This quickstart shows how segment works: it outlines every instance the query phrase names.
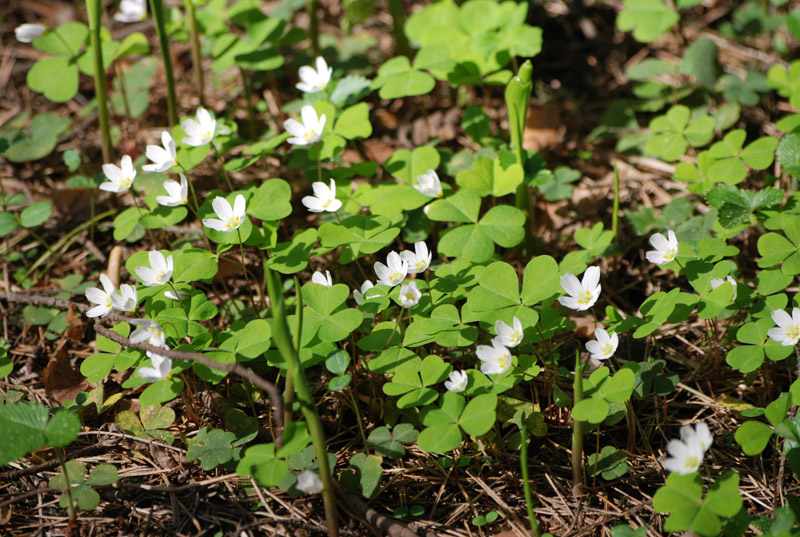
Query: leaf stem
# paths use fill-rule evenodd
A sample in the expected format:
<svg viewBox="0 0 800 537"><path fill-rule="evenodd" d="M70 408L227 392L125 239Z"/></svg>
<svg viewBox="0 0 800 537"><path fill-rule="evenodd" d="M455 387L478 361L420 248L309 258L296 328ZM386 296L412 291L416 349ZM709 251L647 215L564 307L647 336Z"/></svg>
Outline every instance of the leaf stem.
<svg viewBox="0 0 800 537"><path fill-rule="evenodd" d="M165 74L168 93L167 98L169 126L173 126L178 123L177 106L174 76L166 26L166 22L162 0L150 0L151 9L153 16L158 37L161 51Z"/></svg>
<svg viewBox="0 0 800 537"><path fill-rule="evenodd" d="M533 508L533 500L530 486L527 451L528 438L525 421L526 417L523 413L520 419L520 433L521 437L520 460L524 495L531 531L534 537L540 537L540 531Z"/></svg>
<svg viewBox="0 0 800 537"><path fill-rule="evenodd" d="M573 414L572 455L573 495L578 498L582 493L583 485L583 440L584 422L575 419ZM575 373L573 385L573 412L576 405L583 400L583 366L580 360L580 351L576 349L576 358Z"/></svg>
<svg viewBox="0 0 800 537"><path fill-rule="evenodd" d="M620 187L618 166L618 162L614 161L614 195L612 213L612 231L615 244L618 244L618 217L620 201Z"/></svg>
<svg viewBox="0 0 800 537"><path fill-rule="evenodd" d="M247 268L246 267L244 250L242 236L241 238L240 228L237 228L236 230L239 241L241 259L240 259L248 289L248 294L252 292L252 285ZM255 300L251 294L250 296L251 302L254 310L257 317L261 318L259 310Z"/></svg>
<svg viewBox="0 0 800 537"><path fill-rule="evenodd" d="M65 460L63 447L54 450L59 460L61 466L65 481L66 492L69 504L68 510L70 519L73 523L76 519L75 505L73 500L72 489Z"/></svg>
<svg viewBox="0 0 800 537"><path fill-rule="evenodd" d="M194 0L184 0L184 4L186 9L190 36L191 53L193 66L195 75L200 106L205 107L204 90L204 79L202 65L202 59L200 49L199 34L194 3Z"/></svg>

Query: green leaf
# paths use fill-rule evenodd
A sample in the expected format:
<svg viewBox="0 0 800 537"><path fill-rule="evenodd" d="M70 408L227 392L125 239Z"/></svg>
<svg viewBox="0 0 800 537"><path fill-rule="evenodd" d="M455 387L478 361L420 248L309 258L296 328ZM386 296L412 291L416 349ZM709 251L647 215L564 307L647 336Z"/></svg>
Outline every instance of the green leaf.
<svg viewBox="0 0 800 537"><path fill-rule="evenodd" d="M337 119L333 132L348 140L367 138L372 134L372 126L369 120L368 108L366 103L359 103L344 110Z"/></svg>
<svg viewBox="0 0 800 537"><path fill-rule="evenodd" d="M303 324L304 337L311 337L316 333L322 341L335 342L344 339L361 324L364 315L358 310L345 307L344 304L350 292L348 286L339 283L330 288L310 283L303 286L303 298L308 306L304 313Z"/></svg>
<svg viewBox="0 0 800 537"><path fill-rule="evenodd" d="M412 68L408 58L404 56L398 56L384 63L379 69L376 77L372 83L372 89L379 89L379 95L381 99L390 99L427 94L435 87L435 80L431 75Z"/></svg>
<svg viewBox="0 0 800 537"><path fill-rule="evenodd" d="M770 137L762 137L747 145L741 153L741 158L752 168L756 170L765 170L772 164L775 158L775 153L778 146L778 139Z"/></svg>
<svg viewBox="0 0 800 537"><path fill-rule="evenodd" d="M176 398L184 388L184 384L182 380L175 378L171 378L158 381L148 386L140 395L139 400L140 404L144 407L161 404Z"/></svg>
<svg viewBox="0 0 800 537"><path fill-rule="evenodd" d="M561 293L560 276L559 268L557 262L550 256L543 255L535 257L526 265L523 278L522 293L522 303L527 306L531 306Z"/></svg>
<svg viewBox="0 0 800 537"><path fill-rule="evenodd" d="M80 22L69 22L47 32L32 43L35 48L44 52L61 56L77 56L83 45L87 40L89 33L88 27L84 24Z"/></svg>
<svg viewBox="0 0 800 537"><path fill-rule="evenodd" d="M189 447L186 456L186 461L192 461L200 459L202 469L208 471L213 469L232 460L234 455L232 442L236 440L236 435L231 432L227 432L220 429L213 429L209 432L207 427L203 427L198 432L195 438L189 442Z"/></svg>
<svg viewBox="0 0 800 537"><path fill-rule="evenodd" d="M462 170L456 177L457 184L464 189L471 190L483 197L489 195L500 197L515 192L517 186L521 184L523 179L523 168L514 162L505 168L499 158L494 160L484 157L479 157L474 162L473 169Z"/></svg>
<svg viewBox="0 0 800 537"><path fill-rule="evenodd" d="M217 259L211 252L203 249L186 249L175 252L173 256L174 270L172 278L174 282L190 282L211 279L216 275L218 270Z"/></svg>
<svg viewBox="0 0 800 537"><path fill-rule="evenodd" d="M440 157L438 152L435 148L427 146L416 147L413 151L405 150L398 150L385 162L383 166L386 171L394 177L408 185L413 185L417 183L417 177L425 173L430 169L436 170L439 166L440 162Z"/></svg>
<svg viewBox="0 0 800 537"><path fill-rule="evenodd" d="M668 8L662 0L625 0L623 10L618 14L616 22L618 28L624 31L633 31L634 38L639 42L646 43L653 41L668 31L680 18L679 14Z"/></svg>
<svg viewBox="0 0 800 537"><path fill-rule="evenodd" d="M36 202L24 209L20 214L20 225L25 228L31 228L36 227L44 223L52 214L52 207L49 201L43 201L39 202Z"/></svg>
<svg viewBox="0 0 800 537"><path fill-rule="evenodd" d="M81 427L81 421L75 413L64 409L59 409L49 421L45 430L46 443L54 447L61 447L66 446L73 442L77 437Z"/></svg>
<svg viewBox="0 0 800 537"><path fill-rule="evenodd" d="M18 222L16 217L12 213L8 212L0 212L0 237L4 237L14 231L18 226Z"/></svg>
<svg viewBox="0 0 800 537"><path fill-rule="evenodd" d="M608 481L620 477L628 472L627 457L623 451L611 446L604 446L600 453L594 453L589 456L587 463L587 469L593 476L596 473L600 474L602 478ZM612 534L616 537L616 532Z"/></svg>
<svg viewBox="0 0 800 537"><path fill-rule="evenodd" d="M800 134L789 134L781 139L777 149L776 156L785 172L795 177L800 177Z"/></svg>
<svg viewBox="0 0 800 537"><path fill-rule="evenodd" d="M371 91L371 82L362 76L358 75L349 75L339 80L330 96L330 101L335 105L341 107L355 102L366 96Z"/></svg>
<svg viewBox="0 0 800 537"><path fill-rule="evenodd" d="M292 240L278 244L272 252L272 256L266 261L265 266L270 268L283 274L294 274L304 269L308 264L308 260L317 240L317 230L314 228L309 228L304 230L296 232Z"/></svg>
<svg viewBox="0 0 800 537"><path fill-rule="evenodd" d="M687 74L693 76L699 84L707 88L712 88L716 82L719 73L718 59L718 51L716 46L712 40L708 39L699 39L695 41L685 50L680 69L680 74Z"/></svg>
<svg viewBox="0 0 800 537"><path fill-rule="evenodd" d="M114 240L120 241L128 238L134 231L138 224L141 214L141 210L137 207L130 207L117 215L114 220L114 230L113 234Z"/></svg>
<svg viewBox="0 0 800 537"><path fill-rule="evenodd" d="M469 401L464 410L459 420L459 424L467 434L474 436L480 436L487 433L494 425L496 421L496 409L498 401L496 394L484 394L476 397Z"/></svg>
<svg viewBox="0 0 800 537"><path fill-rule="evenodd" d="M54 102L60 103L68 101L74 97L78 90L79 74L75 61L67 57L59 56L55 56L39 59L28 72L26 80L29 87L33 90L43 94L47 98Z"/></svg>
<svg viewBox="0 0 800 537"><path fill-rule="evenodd" d="M372 498L377 491L380 480L382 476L382 457L375 455L368 455L364 453L358 453L350 459L350 465L358 470L359 480L364 498Z"/></svg>
<svg viewBox="0 0 800 537"><path fill-rule="evenodd" d="M602 384L598 392L606 401L611 402L623 403L628 401L633 391L635 373L629 369L621 369L612 377Z"/></svg>
<svg viewBox="0 0 800 537"><path fill-rule="evenodd" d="M254 194L249 203L248 210L248 214L263 221L273 221L280 220L291 214L292 208L290 201L292 196L291 188L285 180L281 179L270 179L261 184Z"/></svg>
<svg viewBox="0 0 800 537"><path fill-rule="evenodd" d="M450 424L429 426L421 432L418 438L417 443L421 450L431 453L443 453L455 449L461 445L462 439L462 434L457 424L454 423Z"/></svg>
<svg viewBox="0 0 800 537"><path fill-rule="evenodd" d="M428 218L435 221L476 223L478 220L481 202L479 197L467 191L460 191L455 194L444 199L434 201L428 207Z"/></svg>
<svg viewBox="0 0 800 537"><path fill-rule="evenodd" d="M247 323L244 328L235 332L238 339L236 347L236 353L247 358L257 358L267 351L270 347L271 328L269 323L265 320L260 319L256 319Z"/></svg>
<svg viewBox="0 0 800 537"><path fill-rule="evenodd" d="M85 483L86 485L93 486L106 486L112 484L117 483L119 479L117 469L116 467L110 464L98 464L90 473Z"/></svg>
<svg viewBox="0 0 800 537"><path fill-rule="evenodd" d="M761 422L751 420L743 423L737 430L734 436L737 443L742 447L742 451L747 455L756 455L761 453L766 447L772 435L773 431L771 427Z"/></svg>
<svg viewBox="0 0 800 537"><path fill-rule="evenodd" d="M273 487L282 481L288 472L288 463L284 460L275 458L275 444L262 444L248 448L242 460L238 463L236 471L240 476L245 477L253 476L262 486L269 487Z"/></svg>
<svg viewBox="0 0 800 537"><path fill-rule="evenodd" d="M519 280L515 270L509 264L502 262L496 262L491 264L486 268L481 276L479 285L473 288L470 292L468 301L473 311L490 311L520 304Z"/></svg>
<svg viewBox="0 0 800 537"><path fill-rule="evenodd" d="M393 226L389 218L382 216L373 216L361 214L349 217L340 224L331 222L322 225L319 230L319 237L323 246L327 248L334 248L340 246L349 245L354 257L360 257L364 255L377 252L392 242L400 232L399 228Z"/></svg>
<svg viewBox="0 0 800 537"><path fill-rule="evenodd" d="M0 407L0 465L4 466L11 462L40 448L45 444L45 433L48 422L48 410L46 406L29 403L16 403Z"/></svg>
<svg viewBox="0 0 800 537"><path fill-rule="evenodd" d="M601 397L590 397L579 401L573 408L572 413L574 420L583 421L595 424L600 423L608 416L610 409L608 403Z"/></svg>

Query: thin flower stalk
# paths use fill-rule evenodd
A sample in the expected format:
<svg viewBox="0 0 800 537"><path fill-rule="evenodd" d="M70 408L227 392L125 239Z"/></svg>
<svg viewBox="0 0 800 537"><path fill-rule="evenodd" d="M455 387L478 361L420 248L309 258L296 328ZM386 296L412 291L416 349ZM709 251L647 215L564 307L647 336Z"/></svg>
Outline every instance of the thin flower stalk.
<svg viewBox="0 0 800 537"><path fill-rule="evenodd" d="M204 79L202 65L202 59L200 51L199 31L196 18L195 6L193 0L184 0L189 29L192 61L196 81L199 100L201 106L205 107L204 92Z"/></svg>
<svg viewBox="0 0 800 537"><path fill-rule="evenodd" d="M163 4L162 0L150 0L151 8L159 41L167 84L167 92L168 118L170 127L178 123L177 104L174 75L171 56L166 28L166 21Z"/></svg>
<svg viewBox="0 0 800 537"><path fill-rule="evenodd" d="M103 61L100 32L101 28L102 1L98 0L86 0L86 4L90 30L90 39L94 68L94 82L96 94L96 100L98 111L98 117L100 125L102 154L104 162L110 162L112 158L112 146L110 132L108 107L107 102L105 72L103 66Z"/></svg>

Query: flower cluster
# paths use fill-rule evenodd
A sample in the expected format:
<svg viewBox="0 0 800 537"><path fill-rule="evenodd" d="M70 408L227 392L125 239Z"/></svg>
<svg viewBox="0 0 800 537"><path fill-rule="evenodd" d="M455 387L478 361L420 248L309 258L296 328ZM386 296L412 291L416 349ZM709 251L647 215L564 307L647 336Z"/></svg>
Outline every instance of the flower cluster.
<svg viewBox="0 0 800 537"><path fill-rule="evenodd" d="M694 473L699 469L706 452L713 442L713 438L708 427L705 422L698 422L693 429L690 425L682 426L680 430L681 440L673 439L667 445L667 451L671 457L662 462L666 470L683 475Z"/></svg>

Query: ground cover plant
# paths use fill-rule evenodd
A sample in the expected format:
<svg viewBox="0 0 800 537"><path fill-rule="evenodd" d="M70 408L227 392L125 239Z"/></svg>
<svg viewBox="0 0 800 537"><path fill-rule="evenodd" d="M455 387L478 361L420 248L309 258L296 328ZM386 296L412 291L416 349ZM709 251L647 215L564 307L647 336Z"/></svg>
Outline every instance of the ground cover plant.
<svg viewBox="0 0 800 537"><path fill-rule="evenodd" d="M800 59L800 11L789 1L607 0L602 2L443 0L429 2L200 0L12 3L2 8L4 59L0 66L0 254L3 263L0 389L0 526L7 535L596 535L619 537L680 533L703 536L800 535L800 417L800 309L795 278L800 272Z"/></svg>

